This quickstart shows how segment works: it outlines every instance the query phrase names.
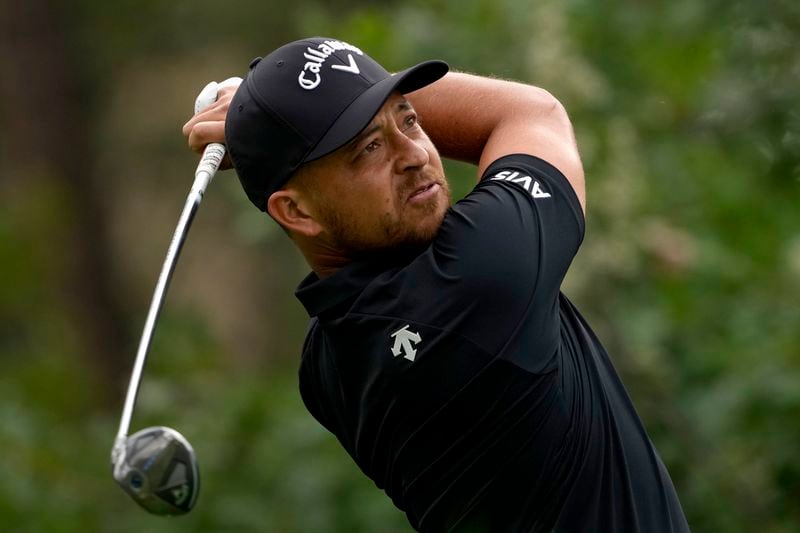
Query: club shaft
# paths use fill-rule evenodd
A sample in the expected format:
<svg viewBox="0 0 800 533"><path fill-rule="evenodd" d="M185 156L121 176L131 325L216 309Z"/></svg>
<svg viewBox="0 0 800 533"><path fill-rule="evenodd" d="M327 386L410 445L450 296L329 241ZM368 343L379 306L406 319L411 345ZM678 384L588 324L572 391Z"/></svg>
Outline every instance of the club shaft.
<svg viewBox="0 0 800 533"><path fill-rule="evenodd" d="M179 255L194 217L202 200L206 187L213 177L224 154L224 145L214 143L207 147L196 172L195 179L181 214L156 285L138 348L115 443L115 449L123 443L128 433L145 363L159 313Z"/></svg>

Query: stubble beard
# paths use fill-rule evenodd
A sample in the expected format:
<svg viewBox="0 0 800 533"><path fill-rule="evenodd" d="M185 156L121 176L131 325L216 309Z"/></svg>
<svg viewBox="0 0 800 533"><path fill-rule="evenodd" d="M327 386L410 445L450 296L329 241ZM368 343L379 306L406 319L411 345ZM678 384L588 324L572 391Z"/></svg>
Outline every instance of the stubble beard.
<svg viewBox="0 0 800 533"><path fill-rule="evenodd" d="M379 233L367 232L362 229L351 214L328 210L324 214L325 222L332 244L351 258L362 258L384 251L399 252L424 248L433 240L438 232L451 201L449 184L443 174L434 177L441 189L435 198L428 202L411 207L404 205L409 192L415 186L406 186L398 195L394 212L382 214L376 223ZM403 215L408 211L420 222L409 224Z"/></svg>

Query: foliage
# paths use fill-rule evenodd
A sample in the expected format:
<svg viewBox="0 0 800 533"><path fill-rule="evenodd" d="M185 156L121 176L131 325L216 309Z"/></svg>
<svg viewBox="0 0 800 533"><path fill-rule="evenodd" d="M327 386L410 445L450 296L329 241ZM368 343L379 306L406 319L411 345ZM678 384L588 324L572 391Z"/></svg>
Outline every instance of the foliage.
<svg viewBox="0 0 800 533"><path fill-rule="evenodd" d="M70 76L81 95L74 103L88 134L84 171L89 181L70 182L48 159L54 143L42 143L24 159L11 145L26 125L0 113L0 155L6 163L0 191L0 445L0 523L12 531L407 531L406 520L302 408L294 377L307 317L291 293L306 268L281 233L247 203L232 175L222 175L211 185L179 265L153 346L133 426L164 424L180 429L195 446L201 461L203 487L198 507L190 516L166 520L144 515L112 482L108 459L134 349L157 272L188 186L193 161L179 132L204 81L243 73L251 57L305 34L332 35L353 42L394 70L429 57L445 58L455 69L512 78L546 87L570 112L586 169L589 207L587 238L564 287L603 338L673 478L693 531L794 531L800 528L800 334L800 92L800 6L789 0L635 2L442 0L377 3L305 0L291 4L248 0L234 3L144 1L37 3L57 14ZM89 198L85 185L104 199L95 215L103 232L87 235L76 222L86 205L64 201L65 197ZM75 271L84 241L97 248L102 278L90 284ZM103 333L113 353L98 353L91 325L103 315L113 316L117 330ZM457 196L469 191L475 172L464 164L447 164ZM85 301L101 283L108 283L112 296L89 317ZM25 121L48 128L56 118L31 112ZM10 58L19 42L3 39L0 57Z"/></svg>

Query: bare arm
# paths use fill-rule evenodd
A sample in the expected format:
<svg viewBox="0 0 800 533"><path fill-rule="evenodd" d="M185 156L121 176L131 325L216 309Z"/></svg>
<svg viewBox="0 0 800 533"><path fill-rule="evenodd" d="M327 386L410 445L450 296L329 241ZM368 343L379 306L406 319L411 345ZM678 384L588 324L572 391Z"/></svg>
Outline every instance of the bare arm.
<svg viewBox="0 0 800 533"><path fill-rule="evenodd" d="M515 153L527 153L542 158L557 167L569 180L585 211L584 175L571 124L564 108L551 94L542 89L519 83L459 73L449 73L444 78L429 86L408 95L422 119L422 125L444 157L464 161L478 165L478 175L482 175L488 165L502 156ZM224 142L224 119L234 88L221 89L217 102L189 120L182 129L192 150L199 152L210 142Z"/></svg>
<svg viewBox="0 0 800 533"><path fill-rule="evenodd" d="M420 115L422 126L444 157L477 164L479 177L493 161L505 155L517 153L527 153L544 159L559 169L568 178L585 212L584 174L571 124L564 108L552 95L543 89L519 83L459 73L449 73L444 78L407 96Z"/></svg>

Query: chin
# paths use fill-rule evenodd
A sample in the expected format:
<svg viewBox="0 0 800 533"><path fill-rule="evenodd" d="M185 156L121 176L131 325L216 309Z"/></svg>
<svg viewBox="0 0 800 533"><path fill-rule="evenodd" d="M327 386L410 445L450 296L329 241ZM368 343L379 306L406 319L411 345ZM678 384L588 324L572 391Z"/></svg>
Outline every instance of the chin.
<svg viewBox="0 0 800 533"><path fill-rule="evenodd" d="M438 233L450 204L449 194L443 194L437 200L397 218L384 217L380 219L368 229L355 226L337 218L329 225L329 230L335 247L352 257L360 257L371 256L377 252L392 252L405 253L411 251L420 251L429 245Z"/></svg>
<svg viewBox="0 0 800 533"><path fill-rule="evenodd" d="M443 222L447 207L432 213L418 224L411 229L405 241L409 244L418 245L427 245L434 240Z"/></svg>

